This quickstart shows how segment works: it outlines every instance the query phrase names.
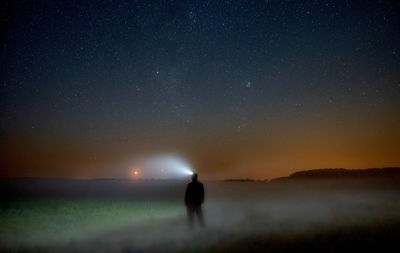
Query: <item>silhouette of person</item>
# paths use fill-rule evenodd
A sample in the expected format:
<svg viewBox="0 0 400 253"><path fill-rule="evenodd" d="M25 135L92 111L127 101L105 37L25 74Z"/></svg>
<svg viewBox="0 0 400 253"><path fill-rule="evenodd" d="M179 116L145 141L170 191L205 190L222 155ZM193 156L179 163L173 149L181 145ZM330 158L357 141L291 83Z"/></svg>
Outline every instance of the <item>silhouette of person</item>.
<svg viewBox="0 0 400 253"><path fill-rule="evenodd" d="M185 203L187 210L187 212L189 227L193 229L193 225L195 216L197 216L199 222L202 227L204 226L204 221L201 206L204 201L204 188L202 183L197 180L198 176L195 172L192 176L192 182L188 184L186 189L185 196Z"/></svg>

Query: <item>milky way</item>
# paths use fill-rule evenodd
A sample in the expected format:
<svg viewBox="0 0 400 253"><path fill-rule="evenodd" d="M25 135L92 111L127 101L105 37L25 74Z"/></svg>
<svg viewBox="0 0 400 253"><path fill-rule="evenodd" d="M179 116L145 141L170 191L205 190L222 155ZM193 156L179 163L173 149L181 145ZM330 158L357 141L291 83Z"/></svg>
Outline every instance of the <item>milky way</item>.
<svg viewBox="0 0 400 253"><path fill-rule="evenodd" d="M296 170L329 167L363 168L400 165L400 19L400 5L395 1L210 1L58 1L14 1L1 3L1 54L0 121L1 175L8 176L126 177L126 161L136 156L169 153L178 154L190 161L205 178L233 178L238 177L267 178L286 175Z"/></svg>

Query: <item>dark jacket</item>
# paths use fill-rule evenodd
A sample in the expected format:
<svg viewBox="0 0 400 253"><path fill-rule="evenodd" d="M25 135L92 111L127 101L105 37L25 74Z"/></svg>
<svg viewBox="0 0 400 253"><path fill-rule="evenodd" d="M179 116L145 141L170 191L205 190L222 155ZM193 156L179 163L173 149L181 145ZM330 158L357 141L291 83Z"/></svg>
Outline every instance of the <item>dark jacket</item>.
<svg viewBox="0 0 400 253"><path fill-rule="evenodd" d="M204 189L203 184L197 181L190 182L187 186L185 194L185 205L188 206L197 206L202 204L204 200Z"/></svg>

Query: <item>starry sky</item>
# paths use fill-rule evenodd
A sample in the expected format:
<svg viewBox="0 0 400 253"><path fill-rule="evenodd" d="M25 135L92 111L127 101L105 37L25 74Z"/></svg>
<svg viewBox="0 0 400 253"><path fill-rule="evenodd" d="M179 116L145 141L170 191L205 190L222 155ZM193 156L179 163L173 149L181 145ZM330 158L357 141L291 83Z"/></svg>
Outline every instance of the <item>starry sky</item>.
<svg viewBox="0 0 400 253"><path fill-rule="evenodd" d="M297 170L339 167L355 169L371 167L400 166L400 4L396 1L372 1L358 0L338 1L252 0L162 1L61 1L16 1L1 2L0 159L0 177L70 177L74 178L127 177L127 171L136 157L158 154L176 154L188 161L203 179L240 178L264 179L285 176Z"/></svg>

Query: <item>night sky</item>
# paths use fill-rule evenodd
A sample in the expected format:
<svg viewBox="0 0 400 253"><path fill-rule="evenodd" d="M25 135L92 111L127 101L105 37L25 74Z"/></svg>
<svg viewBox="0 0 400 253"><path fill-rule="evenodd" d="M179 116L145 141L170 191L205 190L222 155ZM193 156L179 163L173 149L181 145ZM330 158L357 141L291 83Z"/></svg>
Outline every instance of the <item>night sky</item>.
<svg viewBox="0 0 400 253"><path fill-rule="evenodd" d="M80 1L1 1L0 159L0 177L70 177L74 178L127 177L137 157L165 154L176 154L188 161L200 175L200 179L235 178L272 178L287 175L297 170L340 167L353 169L373 167L400 166L400 4L396 1L297 1L293 0L241 1Z"/></svg>

